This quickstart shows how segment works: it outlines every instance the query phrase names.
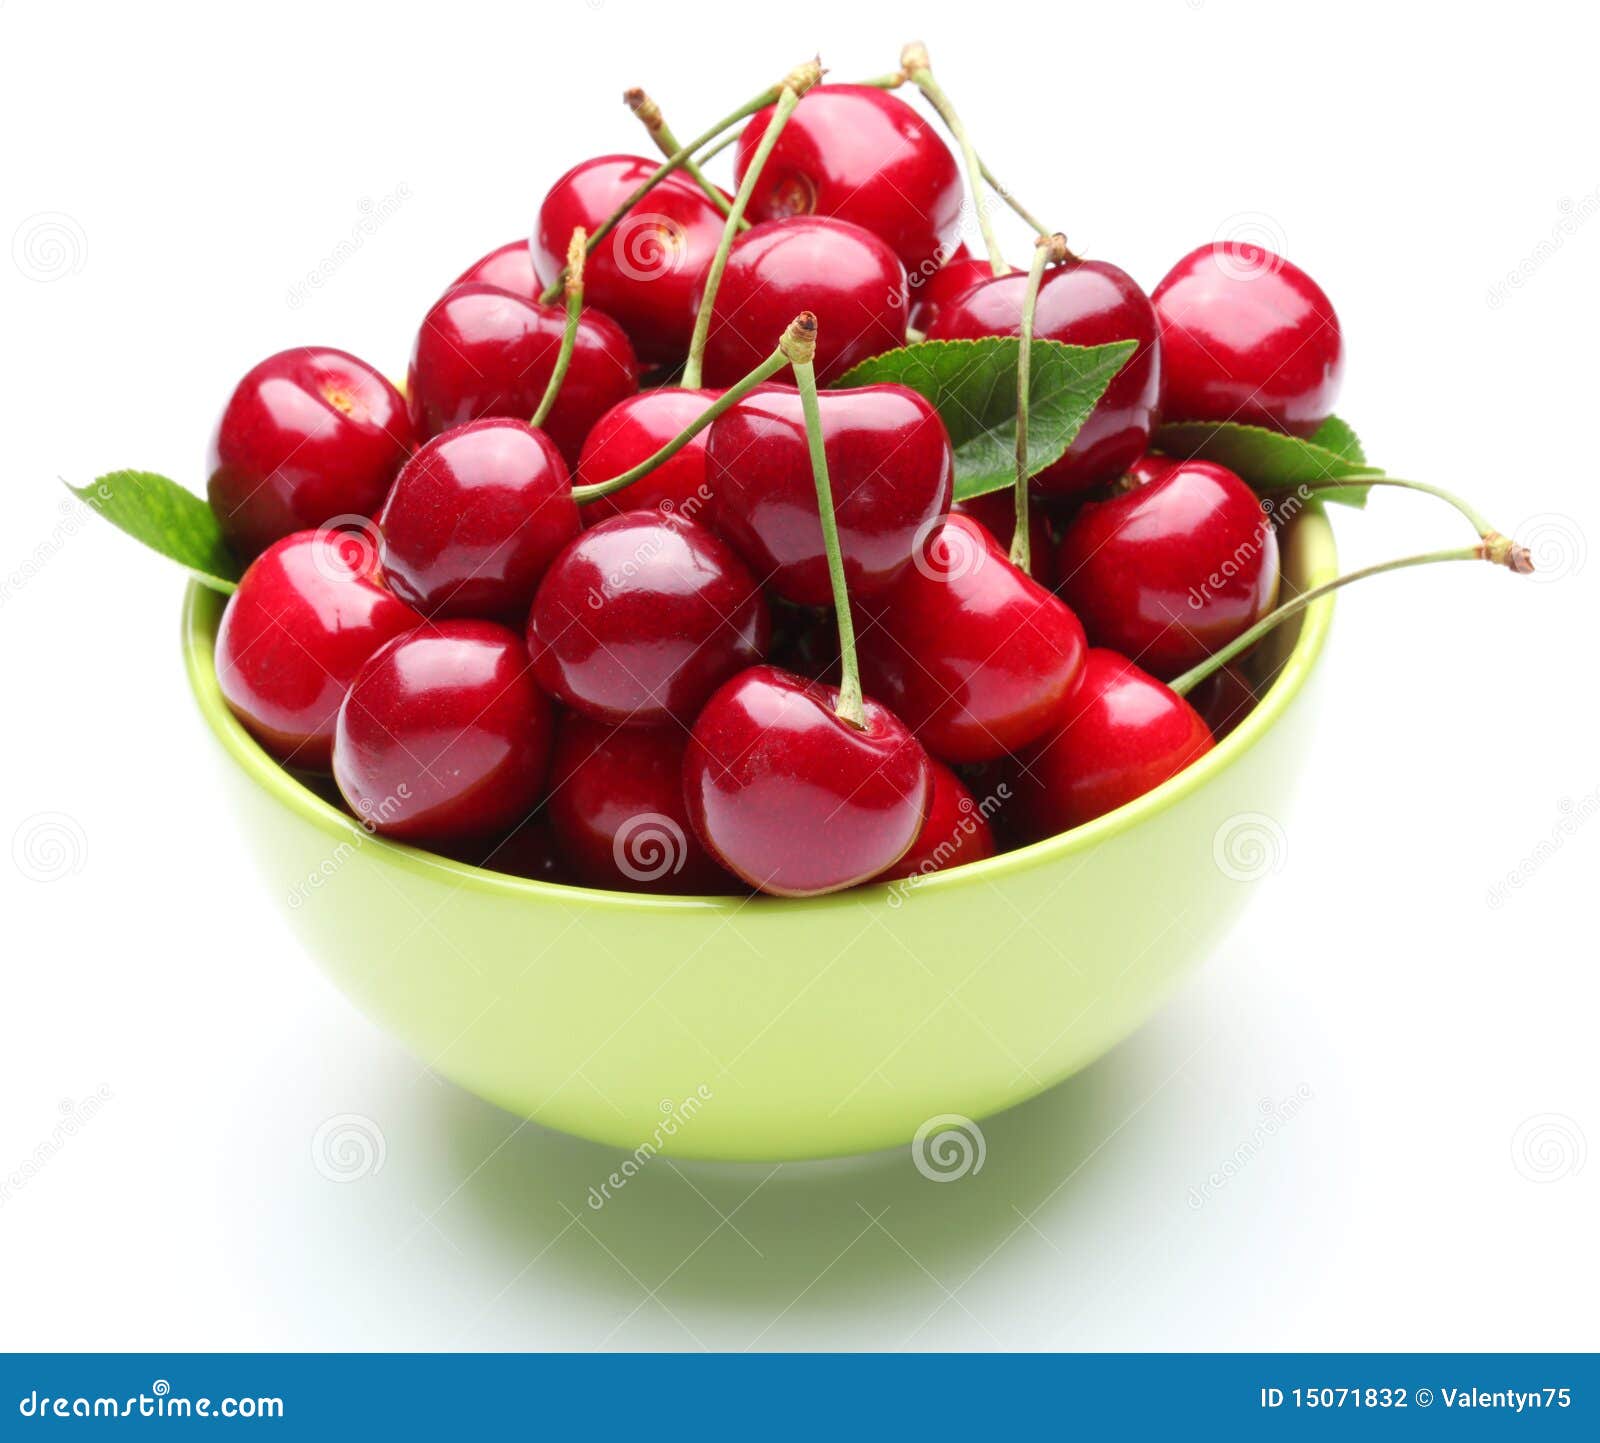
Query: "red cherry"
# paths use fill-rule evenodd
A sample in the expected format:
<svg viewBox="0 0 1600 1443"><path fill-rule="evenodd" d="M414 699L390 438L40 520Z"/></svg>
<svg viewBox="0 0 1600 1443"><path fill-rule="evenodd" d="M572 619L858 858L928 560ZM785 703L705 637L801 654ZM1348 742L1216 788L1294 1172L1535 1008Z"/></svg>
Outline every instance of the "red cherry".
<svg viewBox="0 0 1600 1443"><path fill-rule="evenodd" d="M302 531L275 543L249 566L225 609L215 645L215 667L222 695L242 723L274 756L299 768L326 769L330 763L337 710L359 668L386 641L423 624L423 618L384 588L379 579L374 558L360 537L350 533Z"/></svg>
<svg viewBox="0 0 1600 1443"><path fill-rule="evenodd" d="M908 268L908 282L911 298L910 325L926 334L944 308L974 286L993 277L994 273L988 259L972 256L963 242L942 266L930 271L926 267Z"/></svg>
<svg viewBox="0 0 1600 1443"><path fill-rule="evenodd" d="M586 300L616 319L647 362L678 361L687 349L695 320L693 295L706 274L723 232L724 219L691 178L681 172L674 172L648 193L587 256L584 278ZM582 226L591 236L658 166L658 162L630 155L608 155L581 162L558 180L543 200L533 238L535 270L548 285L561 272L574 228Z"/></svg>
<svg viewBox="0 0 1600 1443"><path fill-rule="evenodd" d="M493 416L531 417L539 404L556 361L566 319L563 308L541 305L480 282L452 288L428 313L417 336L408 374L408 397L412 422L423 439L476 419ZM609 317L586 307L579 321L572 358L557 401L544 427L570 466L575 464L586 434L601 414L638 388L637 364L627 338Z"/></svg>
<svg viewBox="0 0 1600 1443"><path fill-rule="evenodd" d="M572 884L575 880L572 868L548 821L542 815L517 823L510 832L488 838L466 838L459 841L433 844L431 849L462 862L508 875L557 884Z"/></svg>
<svg viewBox="0 0 1600 1443"><path fill-rule="evenodd" d="M650 512L626 512L582 532L552 563L540 586L528 622L528 644L539 683L575 710L612 723L653 724L675 718L687 723L716 687L766 654L771 624L756 581L729 546L707 529L674 516Z"/></svg>
<svg viewBox="0 0 1600 1443"><path fill-rule="evenodd" d="M383 574L398 596L431 615L524 619L543 574L556 554L580 529L578 509L572 498L567 469L553 442L542 432L511 418L490 418L447 431L424 444L400 472L380 517Z"/></svg>
<svg viewBox="0 0 1600 1443"><path fill-rule="evenodd" d="M1055 723L1078 680L1086 646L1083 630L1074 614L1055 596L1013 566L989 532L969 516L949 515L920 542L913 564L872 616L864 617L857 630L863 686L903 717L932 755L953 763L993 760L1040 737Z"/></svg>
<svg viewBox="0 0 1600 1443"><path fill-rule="evenodd" d="M909 272L937 264L954 240L960 220L963 186L955 159L938 133L917 111L893 94L871 86L824 83L806 93L779 136L754 189L747 212L753 220L774 220L806 215L832 217L859 225L887 243ZM770 106L751 118L737 143L736 175L741 183L773 113Z"/></svg>
<svg viewBox="0 0 1600 1443"><path fill-rule="evenodd" d="M954 513L970 516L984 526L1008 555L1015 532L1016 507L1012 490L1007 488L955 503L949 509ZM1030 575L1043 586L1050 586L1054 568L1054 547L1048 522L1041 505L1030 506L1029 523L1030 555Z"/></svg>
<svg viewBox="0 0 1600 1443"><path fill-rule="evenodd" d="M841 676L841 653L836 616L831 610L794 606L779 600L773 603L773 638L768 657L774 665L810 680L837 686Z"/></svg>
<svg viewBox="0 0 1600 1443"><path fill-rule="evenodd" d="M1152 304L1127 273L1106 262L1078 261L1051 268L1043 277L1036 306L1034 337L1087 346L1133 339L1139 346L1115 377L1063 456L1034 479L1035 489L1047 494L1072 494L1116 478L1146 450L1154 422L1160 384L1158 327ZM930 340L971 339L989 335L1018 335L1028 277L1018 272L980 282L943 306L926 333Z"/></svg>
<svg viewBox="0 0 1600 1443"><path fill-rule="evenodd" d="M208 496L227 542L238 555L248 559L291 533L317 527L335 518L373 516L415 440L403 398L383 376L356 357L332 348L300 347L274 354L254 367L238 384L223 412L210 444Z"/></svg>
<svg viewBox="0 0 1600 1443"><path fill-rule="evenodd" d="M1102 648L1091 648L1084 667L1082 684L1064 711L1065 725L1019 759L1019 806L1035 838L1061 833L1121 806L1168 780L1213 747L1213 739L1204 722L1188 702L1123 656Z"/></svg>
<svg viewBox="0 0 1600 1443"><path fill-rule="evenodd" d="M904 269L887 244L858 226L818 216L756 225L734 241L715 301L705 356L704 381L713 386L731 386L768 357L791 321L802 311L811 310L818 318L818 340L814 363L819 385L826 385L862 359L905 344L907 284Z"/></svg>
<svg viewBox="0 0 1600 1443"><path fill-rule="evenodd" d="M665 387L642 392L621 401L597 421L584 443L575 478L578 485L596 484L620 475L647 459L691 424L722 393L714 391ZM620 492L585 503L580 509L585 525L631 510L663 510L701 521L711 495L707 479L706 460L707 431L702 431L664 463Z"/></svg>
<svg viewBox="0 0 1600 1443"><path fill-rule="evenodd" d="M884 594L910 564L914 539L948 509L955 469L949 439L939 415L921 395L897 384L821 392L819 407L847 586L858 601ZM734 544L763 582L784 599L803 605L826 606L833 600L799 391L771 384L760 388L714 422L708 434L707 465L715 527Z"/></svg>
<svg viewBox="0 0 1600 1443"><path fill-rule="evenodd" d="M684 799L683 764L688 735L679 725L619 727L568 713L558 723L551 769L549 816L561 849L584 884L618 890L689 895L742 891L739 883L714 862L692 831Z"/></svg>
<svg viewBox="0 0 1600 1443"><path fill-rule="evenodd" d="M1229 662L1195 685L1186 698L1203 719L1214 738L1219 742L1234 730L1254 708L1258 699L1257 688L1239 664Z"/></svg>
<svg viewBox="0 0 1600 1443"><path fill-rule="evenodd" d="M899 880L928 874L992 857L996 852L996 841L987 817L961 780L943 764L931 760L932 788L924 824L906 854L877 879L881 881Z"/></svg>
<svg viewBox="0 0 1600 1443"><path fill-rule="evenodd" d="M487 284L536 303L543 289L535 273L529 240L519 238L490 252L463 272L447 290L463 284L480 283Z"/></svg>
<svg viewBox="0 0 1600 1443"><path fill-rule="evenodd" d="M333 749L333 772L341 793L363 824L384 835L411 842L446 842L504 831L527 816L539 799L548 769L553 708L534 683L522 639L506 628L483 620L436 623L394 639L375 652L359 671L340 709Z"/></svg>
<svg viewBox="0 0 1600 1443"><path fill-rule="evenodd" d="M1151 295L1162 331L1162 419L1228 421L1261 426L1303 437L1310 437L1332 412L1343 377L1343 348L1340 324L1328 297L1304 271L1270 252L1239 242L1218 242L1195 249L1174 267Z"/></svg>
<svg viewBox="0 0 1600 1443"><path fill-rule="evenodd" d="M1188 459L1168 466L1155 478L1107 501L1085 503L1065 529L1057 558L1058 591L1078 614L1092 643L1121 651L1158 676L1175 677L1239 635L1274 607L1278 583L1278 544L1271 522L1254 492L1234 473L1215 463Z"/></svg>
<svg viewBox="0 0 1600 1443"><path fill-rule="evenodd" d="M693 828L714 858L753 887L775 895L804 896L842 889L877 876L905 854L920 830L933 783L929 758L902 723L882 705L867 699L864 726L859 729L835 714L838 692L769 666L756 666L734 677L714 694L694 724L685 760L685 795Z"/></svg>

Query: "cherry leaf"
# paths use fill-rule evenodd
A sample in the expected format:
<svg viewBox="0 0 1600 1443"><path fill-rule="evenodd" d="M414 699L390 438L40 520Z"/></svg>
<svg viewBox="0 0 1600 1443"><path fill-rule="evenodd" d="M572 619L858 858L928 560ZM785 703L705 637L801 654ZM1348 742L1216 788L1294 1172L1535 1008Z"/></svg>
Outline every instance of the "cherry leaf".
<svg viewBox="0 0 1600 1443"><path fill-rule="evenodd" d="M1205 459L1228 467L1258 491L1276 490L1337 478L1382 475L1381 469L1367 464L1356 432L1340 418L1330 417L1308 441L1256 426L1221 422L1177 422L1159 426L1151 444L1165 454ZM1354 485L1316 492L1318 499L1360 507L1366 504L1369 487Z"/></svg>
<svg viewBox="0 0 1600 1443"><path fill-rule="evenodd" d="M153 550L187 568L201 583L225 595L234 592L240 570L223 540L217 520L207 502L170 479L155 473L133 470L121 470L103 475L84 487L67 486L72 493L115 526Z"/></svg>

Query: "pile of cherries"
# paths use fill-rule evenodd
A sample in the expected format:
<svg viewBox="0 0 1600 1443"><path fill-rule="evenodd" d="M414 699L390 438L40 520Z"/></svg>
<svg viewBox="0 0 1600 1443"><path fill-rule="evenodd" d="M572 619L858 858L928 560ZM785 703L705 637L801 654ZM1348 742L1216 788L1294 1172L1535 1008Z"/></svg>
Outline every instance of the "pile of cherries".
<svg viewBox="0 0 1600 1443"><path fill-rule="evenodd" d="M374 832L506 872L600 887L659 892L807 895L969 863L1081 824L1146 792L1200 757L1252 699L1242 670L1219 669L1186 697L1169 686L1265 616L1278 594L1278 541L1258 495L1223 466L1149 453L1156 419L1236 420L1308 437L1331 412L1342 369L1341 329L1324 292L1289 262L1223 242L1196 249L1148 295L1116 265L1069 256L1034 279L957 246L964 182L955 154L918 110L881 85L808 84L774 134L772 105L751 115L735 152L745 206L680 167L628 204L659 166L642 156L606 155L574 165L545 195L531 241L505 244L462 272L422 318L403 394L379 371L343 351L305 346L263 360L233 390L212 443L208 500L246 570L222 617L215 662L226 702L266 749L300 774L331 776L345 805ZM1020 335L1027 306L1035 339L1137 345L1063 456L1031 480L1029 569L1010 559L1016 513L1009 490L953 504L953 455L944 421L926 398L900 385L829 387L858 361L915 341ZM703 308L704 342L681 376ZM822 473L809 442L820 425Z"/></svg>

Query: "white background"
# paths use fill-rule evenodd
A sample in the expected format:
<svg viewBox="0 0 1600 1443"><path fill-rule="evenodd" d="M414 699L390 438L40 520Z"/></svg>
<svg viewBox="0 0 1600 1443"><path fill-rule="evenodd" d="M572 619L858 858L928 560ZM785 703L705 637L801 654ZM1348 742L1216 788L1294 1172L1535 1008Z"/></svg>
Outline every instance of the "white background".
<svg viewBox="0 0 1600 1443"><path fill-rule="evenodd" d="M1594 145L1594 7L1293 6L1202 0L985 12L953 7L534 5L59 6L10 0L0 6L0 124L9 140L0 208L4 483L1 852L0 1157L0 1241L0 1344L50 1348L1592 1348L1600 1346L1596 1046L1596 582L1600 159ZM986 1167L954 1185L924 1182L906 1154L773 1169L654 1164L596 1219L582 1202L616 1155L512 1120L424 1072L323 982L256 881L217 789L220 761L189 700L176 646L181 577L96 521L66 509L57 480L139 465L200 485L207 431L238 375L265 354L297 341L345 346L398 374L425 306L460 267L529 228L544 187L584 154L642 148L619 92L643 82L687 135L818 48L837 79L884 72L919 33L1000 175L1086 253L1116 260L1151 287L1179 255L1223 232L1273 240L1328 288L1343 316L1351 363L1341 409L1389 469L1456 487L1534 544L1549 576L1538 584L1466 565L1381 580L1341 602L1282 871L1261 885L1244 922L1154 1023L1086 1075L986 1127ZM1335 521L1348 563L1467 540L1448 510L1392 492ZM383 1168L340 1186L314 1168L310 1140L327 1118L353 1112L382 1127ZM1306 1089L1310 1100L1221 1186L1194 1200L1275 1103ZM63 1114L105 1091L92 1119L53 1148ZM396 195L392 215L368 234L358 222Z"/></svg>

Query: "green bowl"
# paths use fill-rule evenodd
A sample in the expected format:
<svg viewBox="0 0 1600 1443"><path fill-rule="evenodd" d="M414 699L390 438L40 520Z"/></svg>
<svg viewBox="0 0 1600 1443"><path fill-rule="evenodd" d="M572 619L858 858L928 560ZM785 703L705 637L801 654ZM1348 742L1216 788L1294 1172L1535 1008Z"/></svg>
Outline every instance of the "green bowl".
<svg viewBox="0 0 1600 1443"><path fill-rule="evenodd" d="M439 1073L521 1117L611 1145L719 1160L809 1159L907 1144L929 1120L951 1114L975 1120L1029 1099L1094 1061L1135 1030L1231 924L1276 856L1277 822L1306 747L1312 709L1303 695L1331 623L1332 598L1318 602L1257 650L1272 684L1253 711L1198 764L1136 801L1073 832L905 887L873 886L813 899L657 898L516 879L379 839L278 766L234 719L221 698L212 659L222 599L196 583L185 600L186 665L198 704L231 763L226 767L254 853L305 946L349 997ZM1282 541L1286 583L1297 590L1332 578L1337 564L1328 520L1314 507L1299 516Z"/></svg>

